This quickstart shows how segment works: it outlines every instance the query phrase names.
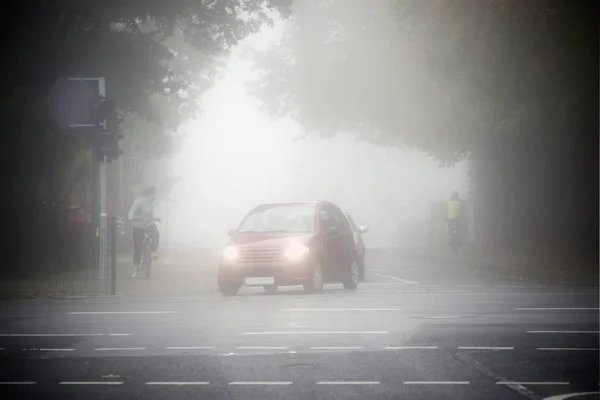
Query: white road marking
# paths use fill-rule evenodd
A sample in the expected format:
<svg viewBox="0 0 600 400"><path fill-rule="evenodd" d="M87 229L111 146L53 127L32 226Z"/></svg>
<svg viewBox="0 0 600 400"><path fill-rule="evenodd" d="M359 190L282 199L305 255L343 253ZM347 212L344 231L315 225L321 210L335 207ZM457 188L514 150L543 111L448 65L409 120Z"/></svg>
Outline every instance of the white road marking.
<svg viewBox="0 0 600 400"><path fill-rule="evenodd" d="M316 385L378 385L381 383L378 381L320 381L316 383L318 384Z"/></svg>
<svg viewBox="0 0 600 400"><path fill-rule="evenodd" d="M528 331L525 333L532 334L596 334L600 333L600 331Z"/></svg>
<svg viewBox="0 0 600 400"><path fill-rule="evenodd" d="M64 349L58 348L38 348L40 349L34 348L28 348L24 349L21 350L25 351L60 351L67 352L74 351L77 349L71 348L62 348Z"/></svg>
<svg viewBox="0 0 600 400"><path fill-rule="evenodd" d="M315 347L310 347L311 350L353 350L362 349L362 347L358 346L313 346Z"/></svg>
<svg viewBox="0 0 600 400"><path fill-rule="evenodd" d="M400 308L291 308L289 309L285 309L285 311L400 311Z"/></svg>
<svg viewBox="0 0 600 400"><path fill-rule="evenodd" d="M387 350L412 350L431 349L438 349L438 347L436 346L389 346L384 348Z"/></svg>
<svg viewBox="0 0 600 400"><path fill-rule="evenodd" d="M457 349L464 350L514 350L514 347L492 347L466 346L461 346Z"/></svg>
<svg viewBox="0 0 600 400"><path fill-rule="evenodd" d="M537 350L544 351L599 351L599 348L537 348Z"/></svg>
<svg viewBox="0 0 600 400"><path fill-rule="evenodd" d="M95 351L131 351L144 350L147 348L143 347L139 347L141 348L96 348Z"/></svg>
<svg viewBox="0 0 600 400"><path fill-rule="evenodd" d="M467 381L407 381L403 382L406 385L467 385L471 382Z"/></svg>
<svg viewBox="0 0 600 400"><path fill-rule="evenodd" d="M265 332L243 332L242 335L302 335L321 334L325 335L346 334L388 334L390 331L267 331Z"/></svg>
<svg viewBox="0 0 600 400"><path fill-rule="evenodd" d="M572 311L570 310L575 311L594 310L600 310L600 308L516 308L517 311Z"/></svg>
<svg viewBox="0 0 600 400"><path fill-rule="evenodd" d="M568 382L496 382L497 385L521 385L525 386L536 385L560 385L565 386L571 384Z"/></svg>
<svg viewBox="0 0 600 400"><path fill-rule="evenodd" d="M94 333L64 334L66 333L60 334L57 333L53 334L47 333L49 334L0 334L0 337L78 337L101 336L129 336L132 334L116 334L98 333Z"/></svg>
<svg viewBox="0 0 600 400"><path fill-rule="evenodd" d="M229 382L229 385L290 385L294 382L290 381L237 381L233 382Z"/></svg>
<svg viewBox="0 0 600 400"><path fill-rule="evenodd" d="M171 314L178 313L178 311L105 311L103 312L69 312L65 314L70 315L101 315L122 314Z"/></svg>
<svg viewBox="0 0 600 400"><path fill-rule="evenodd" d="M165 347L165 349L170 350L206 350L215 349L215 347L211 346L197 346L183 347L175 346L171 346L169 347Z"/></svg>
<svg viewBox="0 0 600 400"><path fill-rule="evenodd" d="M146 385L174 385L178 386L189 385L207 385L211 383L209 382L146 382Z"/></svg>
<svg viewBox="0 0 600 400"><path fill-rule="evenodd" d="M374 275L378 276L378 277L390 279L407 284L418 284L418 282L408 280L399 278L394 276L386 275L384 274L374 273Z"/></svg>
<svg viewBox="0 0 600 400"><path fill-rule="evenodd" d="M95 381L97 382L89 381L83 381L79 382L75 381L66 381L64 382L59 382L59 385L120 385L124 383L125 382L109 381Z"/></svg>
<svg viewBox="0 0 600 400"><path fill-rule="evenodd" d="M359 285L361 286L359 287L378 286L393 286L391 287L400 286L404 286L404 284L398 283L362 283L362 281Z"/></svg>
<svg viewBox="0 0 600 400"><path fill-rule="evenodd" d="M241 347L237 347L237 349L246 350L286 350L289 348L286 346L239 346Z"/></svg>
<svg viewBox="0 0 600 400"><path fill-rule="evenodd" d="M572 393L554 396L545 398L544 400L564 400L576 397L588 396L598 394L600 394L600 392L582 392L580 393Z"/></svg>
<svg viewBox="0 0 600 400"><path fill-rule="evenodd" d="M0 385L30 385L37 384L37 382L4 382L0 381Z"/></svg>

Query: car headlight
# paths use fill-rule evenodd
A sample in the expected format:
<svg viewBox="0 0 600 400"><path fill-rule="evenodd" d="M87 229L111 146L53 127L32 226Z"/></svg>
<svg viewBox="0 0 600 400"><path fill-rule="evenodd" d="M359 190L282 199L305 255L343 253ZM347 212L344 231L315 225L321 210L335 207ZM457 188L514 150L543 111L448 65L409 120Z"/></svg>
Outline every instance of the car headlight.
<svg viewBox="0 0 600 400"><path fill-rule="evenodd" d="M237 259L239 255L239 251L237 247L235 246L227 246L224 250L222 254L222 256L225 260L232 261Z"/></svg>
<svg viewBox="0 0 600 400"><path fill-rule="evenodd" d="M307 246L297 243L291 245L286 248L283 254L284 258L294 261L300 260L306 257L309 253L309 249Z"/></svg>

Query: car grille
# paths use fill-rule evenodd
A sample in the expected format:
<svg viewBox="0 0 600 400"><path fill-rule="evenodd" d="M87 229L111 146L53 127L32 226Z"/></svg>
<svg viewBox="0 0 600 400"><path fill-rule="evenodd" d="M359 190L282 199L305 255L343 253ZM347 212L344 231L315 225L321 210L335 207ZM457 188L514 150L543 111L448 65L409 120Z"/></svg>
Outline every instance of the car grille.
<svg viewBox="0 0 600 400"><path fill-rule="evenodd" d="M239 252L239 259L241 262L256 263L260 263L271 262L281 260L281 248L249 248L247 249L241 248Z"/></svg>

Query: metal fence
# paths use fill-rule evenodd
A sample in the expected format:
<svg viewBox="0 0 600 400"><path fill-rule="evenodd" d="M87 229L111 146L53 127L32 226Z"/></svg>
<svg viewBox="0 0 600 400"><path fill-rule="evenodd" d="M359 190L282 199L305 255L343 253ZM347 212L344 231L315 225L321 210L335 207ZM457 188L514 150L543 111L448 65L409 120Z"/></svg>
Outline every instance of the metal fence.
<svg viewBox="0 0 600 400"><path fill-rule="evenodd" d="M110 220L108 255L109 269L104 271L99 269L98 239L96 230L89 222L69 221L65 218L51 218L51 212L57 210L46 210L45 216L43 212L36 215L35 225L32 224L30 229L22 230L15 242L22 242L14 249L11 261L13 268L4 268L0 277L0 297L45 296L59 294L65 295L84 294L107 294L114 293L116 276L115 269L116 250L115 242L116 222L114 218ZM24 239L29 240L23 244Z"/></svg>

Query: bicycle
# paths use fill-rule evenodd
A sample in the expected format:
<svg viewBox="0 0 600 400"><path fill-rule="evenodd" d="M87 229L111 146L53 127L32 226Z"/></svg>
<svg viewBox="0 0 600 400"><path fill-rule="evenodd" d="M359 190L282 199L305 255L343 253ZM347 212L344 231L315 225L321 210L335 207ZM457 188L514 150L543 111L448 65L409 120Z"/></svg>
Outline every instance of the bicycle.
<svg viewBox="0 0 600 400"><path fill-rule="evenodd" d="M152 251L153 245L151 236L148 232L149 225L144 231L144 239L142 243L142 258L138 273L144 271L145 279L150 279L151 273L152 260L155 258L152 255ZM149 223L154 225L156 222L160 222L160 219L156 218Z"/></svg>

